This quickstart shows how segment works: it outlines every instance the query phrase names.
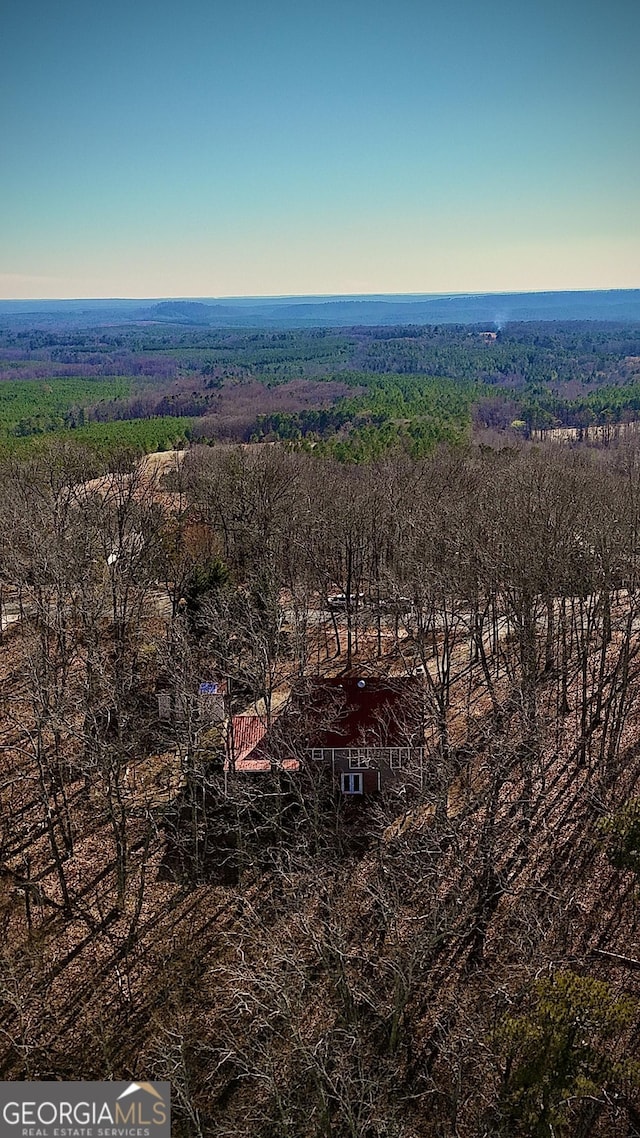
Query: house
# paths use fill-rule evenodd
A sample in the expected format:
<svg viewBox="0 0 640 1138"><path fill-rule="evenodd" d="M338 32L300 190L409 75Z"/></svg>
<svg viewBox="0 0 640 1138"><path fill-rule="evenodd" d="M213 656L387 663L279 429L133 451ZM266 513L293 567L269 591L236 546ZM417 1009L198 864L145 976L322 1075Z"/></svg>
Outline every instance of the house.
<svg viewBox="0 0 640 1138"><path fill-rule="evenodd" d="M330 770L342 794L349 796L367 796L394 785L403 785L410 781L422 782L424 765L424 706L422 681L414 676L386 678L362 676L332 678L312 677L296 682L286 705L269 728L259 716L243 715L232 717L227 768L243 774L257 774L279 769L294 772L305 766L311 770Z"/></svg>

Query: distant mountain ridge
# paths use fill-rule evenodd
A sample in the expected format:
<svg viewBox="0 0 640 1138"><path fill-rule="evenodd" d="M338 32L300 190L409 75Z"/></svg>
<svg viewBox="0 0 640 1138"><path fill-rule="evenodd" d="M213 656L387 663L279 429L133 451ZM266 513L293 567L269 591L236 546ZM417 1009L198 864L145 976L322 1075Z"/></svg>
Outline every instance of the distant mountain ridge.
<svg viewBox="0 0 640 1138"><path fill-rule="evenodd" d="M12 322L95 324L112 322L155 322L218 327L288 328L370 326L404 324L485 324L489 327L500 327L509 322L586 320L640 323L640 289L565 291L512 293L363 296L248 298L170 298L157 301L126 300L0 301L0 320L10 318Z"/></svg>
<svg viewBox="0 0 640 1138"><path fill-rule="evenodd" d="M234 316L238 310L232 306L226 305L214 305L196 301L169 300L161 302L153 306L149 311L160 319L185 321L188 323L209 324L213 315L216 319L225 316Z"/></svg>

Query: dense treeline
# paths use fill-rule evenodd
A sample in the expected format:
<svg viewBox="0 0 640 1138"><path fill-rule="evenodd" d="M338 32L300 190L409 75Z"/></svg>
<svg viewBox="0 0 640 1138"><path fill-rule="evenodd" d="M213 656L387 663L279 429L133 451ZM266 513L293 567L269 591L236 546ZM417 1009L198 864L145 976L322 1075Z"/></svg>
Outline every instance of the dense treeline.
<svg viewBox="0 0 640 1138"><path fill-rule="evenodd" d="M126 397L130 391L130 381L122 377L112 380L90 380L56 379L54 383L24 381L0 383L0 437L7 436L25 437L83 425L88 417L86 407Z"/></svg>
<svg viewBox="0 0 640 1138"><path fill-rule="evenodd" d="M341 398L331 410L264 416L259 417L255 437L292 441L312 438L319 443L319 452L332 454L344 461L365 461L393 449L404 449L416 457L426 454L440 442L457 443L468 437L473 390L470 386L425 377L389 376L380 377L360 372L341 373L341 381L359 390L359 394Z"/></svg>
<svg viewBox="0 0 640 1138"><path fill-rule="evenodd" d="M519 410L530 429L542 429L557 426L570 426L587 427L594 424L603 425L637 420L640 412L640 382L634 381L618 387L603 386L587 395L573 399L564 399L542 392L534 393L521 400Z"/></svg>
<svg viewBox="0 0 640 1138"><path fill-rule="evenodd" d="M81 331L0 330L0 433L27 436L64 428L71 430L86 423L173 417L192 419L190 434L199 440L244 442L263 439L312 444L350 461L373 457L400 446L416 457L437 443L467 439L474 428L516 429L527 434L554 427L619 424L637 417L640 380L640 332L637 326L577 323L571 324L511 324L495 331L459 325L412 327L253 331L150 324Z"/></svg>
<svg viewBox="0 0 640 1138"><path fill-rule="evenodd" d="M163 451L186 446L190 437L190 420L168 416L124 421L86 422L80 413L76 425L65 430L56 430L55 426L51 426L45 431L23 433L19 431L0 439L0 455L11 453L46 451L52 442L72 439L74 444L100 456L109 464L118 464L119 456L123 449L135 455L147 454L156 451Z"/></svg>
<svg viewBox="0 0 640 1138"><path fill-rule="evenodd" d="M640 1074L634 1059L640 1028L638 937L640 654L640 451L630 443L601 451L457 445L414 460L398 451L359 465L274 447L196 449L165 475L122 456L109 476L98 458L66 444L0 464L2 665L2 961L0 1067L4 1078L170 1078L177 1135L315 1138L614 1138L640 1134ZM346 671L422 677L427 772L354 812L315 771L248 777L224 771L221 728L198 715L199 680L228 677L233 711L260 707L269 720L297 677ZM174 718L158 719L157 691L168 693ZM412 389L396 383L396 415ZM328 602L336 592L345 600L338 616Z"/></svg>

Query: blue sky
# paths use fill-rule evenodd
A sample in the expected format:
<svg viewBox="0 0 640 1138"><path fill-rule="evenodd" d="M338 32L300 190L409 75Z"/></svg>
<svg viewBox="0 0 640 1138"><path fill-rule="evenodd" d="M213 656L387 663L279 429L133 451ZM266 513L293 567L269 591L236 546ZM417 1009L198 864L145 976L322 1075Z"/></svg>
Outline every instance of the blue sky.
<svg viewBox="0 0 640 1138"><path fill-rule="evenodd" d="M0 52L0 117L3 209L0 214L0 293L3 297L198 296L473 291L640 286L640 5L630 0L468 0L324 1L238 0L229 7L214 0L114 0L109 6L89 0L4 0Z"/></svg>

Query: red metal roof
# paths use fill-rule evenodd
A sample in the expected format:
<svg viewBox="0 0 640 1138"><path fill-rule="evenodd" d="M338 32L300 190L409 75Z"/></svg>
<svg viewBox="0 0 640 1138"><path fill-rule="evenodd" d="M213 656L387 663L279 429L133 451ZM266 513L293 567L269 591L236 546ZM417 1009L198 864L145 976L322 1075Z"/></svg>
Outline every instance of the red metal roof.
<svg viewBox="0 0 640 1138"><path fill-rule="evenodd" d="M266 732L266 725L260 716L254 715L237 715L232 717L232 753L236 763L243 762L262 739Z"/></svg>
<svg viewBox="0 0 640 1138"><path fill-rule="evenodd" d="M299 706L303 708L307 722L308 745L312 747L385 746L401 746L409 744L422 729L422 699L420 682L414 677L377 678L351 676L304 681L296 695Z"/></svg>
<svg viewBox="0 0 640 1138"><path fill-rule="evenodd" d="M418 745L422 743L423 696L420 681L415 677L371 678L364 676L333 678L306 678L295 685L289 702L268 731L264 719L255 715L237 715L232 718L232 745L236 771L248 773L269 772L274 766L291 771L300 769L300 759L307 748L384 747Z"/></svg>
<svg viewBox="0 0 640 1138"><path fill-rule="evenodd" d="M237 715L232 718L232 751L236 772L255 773L269 772L272 768L272 764L269 758L264 757L263 747L256 755L254 753L264 738L267 730L265 722L260 716L252 715ZM299 770L299 764L297 760L285 759L282 763L282 770ZM224 765L229 769L229 762Z"/></svg>

